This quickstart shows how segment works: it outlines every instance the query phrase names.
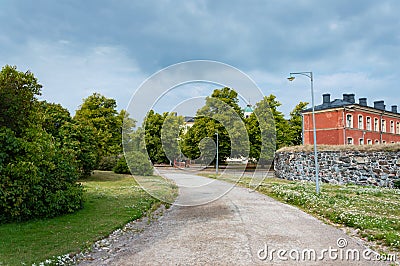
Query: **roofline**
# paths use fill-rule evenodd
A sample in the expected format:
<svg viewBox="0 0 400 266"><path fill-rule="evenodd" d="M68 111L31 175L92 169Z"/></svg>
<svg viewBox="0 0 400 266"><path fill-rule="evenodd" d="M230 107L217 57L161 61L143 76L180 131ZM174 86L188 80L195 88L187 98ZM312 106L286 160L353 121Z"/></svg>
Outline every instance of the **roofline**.
<svg viewBox="0 0 400 266"><path fill-rule="evenodd" d="M347 108L356 108L359 110L360 110L380 115L383 114L391 116L398 118L400 118L400 113L394 113L390 111L386 110L382 110L378 109L368 106L364 106L357 104L347 104L342 106L336 107L330 107L319 110L315 110L314 112L317 113L321 113L329 111L340 110ZM310 108L301 112L304 114L312 113L312 109L311 111Z"/></svg>

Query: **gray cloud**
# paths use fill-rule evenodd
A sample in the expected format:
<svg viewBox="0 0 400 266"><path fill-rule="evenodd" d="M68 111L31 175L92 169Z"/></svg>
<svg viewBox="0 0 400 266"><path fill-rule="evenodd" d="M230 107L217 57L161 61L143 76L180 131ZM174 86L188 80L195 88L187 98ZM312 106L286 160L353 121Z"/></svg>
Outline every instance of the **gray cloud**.
<svg viewBox="0 0 400 266"><path fill-rule="evenodd" d="M308 82L299 80L292 84L286 83L285 78L290 71L314 71L316 78L316 95L327 91L343 93L352 91L372 99L383 98L400 104L394 71L399 68L400 42L400 4L397 0L309 1L276 0L272 1L94 1L10 1L3 2L0 12L0 23L8 27L3 27L0 36L0 64L12 64L31 69L46 85L50 84L51 88L44 87L50 98L72 107L78 97L86 97L91 88L106 91L109 96L116 98L123 109L127 99L123 87L140 84L139 80L171 64L193 59L205 59L216 60L230 64L250 74L266 94L273 92L284 105L282 110L287 114L299 100L308 101L303 90L308 90Z"/></svg>

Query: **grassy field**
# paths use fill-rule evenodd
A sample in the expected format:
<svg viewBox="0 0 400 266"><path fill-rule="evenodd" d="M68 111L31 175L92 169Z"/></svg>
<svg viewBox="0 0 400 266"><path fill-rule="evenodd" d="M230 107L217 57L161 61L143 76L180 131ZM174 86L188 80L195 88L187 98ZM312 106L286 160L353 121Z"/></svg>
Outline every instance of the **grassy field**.
<svg viewBox="0 0 400 266"><path fill-rule="evenodd" d="M274 178L266 178L257 190L262 193L281 201L298 207L304 211L313 215L329 223L354 229L353 231L360 237L368 241L381 251L393 251L397 253L400 251L400 190L375 187L367 187L351 185L341 186L337 185L323 184L320 195L315 194L315 184L311 182L302 182L290 181ZM238 185L248 186L250 178L242 178ZM218 179L232 182L233 177L227 176ZM215 178L215 175L207 175L210 177Z"/></svg>
<svg viewBox="0 0 400 266"><path fill-rule="evenodd" d="M149 210L156 208L162 203L144 192L130 175L118 175L111 172L96 171L94 175L81 181L86 190L84 208L76 213L50 219L39 220L22 223L13 223L0 225L0 265L22 265L43 262L47 259L69 253L75 253L90 247L95 241L107 235L131 221L141 217ZM164 185L158 187L159 193L172 200L178 194L175 185ZM160 177L150 176L147 182L154 182L154 188L159 184Z"/></svg>

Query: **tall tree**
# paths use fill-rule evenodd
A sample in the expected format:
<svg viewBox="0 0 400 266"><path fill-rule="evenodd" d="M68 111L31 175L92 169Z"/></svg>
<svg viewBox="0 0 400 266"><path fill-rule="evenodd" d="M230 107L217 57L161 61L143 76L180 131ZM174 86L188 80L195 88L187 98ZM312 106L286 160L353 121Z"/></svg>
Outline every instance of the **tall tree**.
<svg viewBox="0 0 400 266"><path fill-rule="evenodd" d="M210 143L202 140L207 138L212 139L216 142L216 133L218 133L218 140L219 161L224 161L229 157L247 156L248 152L248 140L244 123L243 122L243 112L238 104L238 94L232 89L226 87L214 90L211 96L206 98L205 106L198 110L194 124L184 136L182 146L186 155L193 159L202 156L209 157L210 147ZM203 155L200 149L203 147Z"/></svg>
<svg viewBox="0 0 400 266"><path fill-rule="evenodd" d="M302 143L302 113L306 108L308 104L307 102L299 102L301 103L297 104L290 114L289 124L290 130L290 145L301 145Z"/></svg>
<svg viewBox="0 0 400 266"><path fill-rule="evenodd" d="M177 115L173 113L164 112L162 115L150 110L145 119L145 142L147 151L150 158L153 163L169 163L170 159L172 160L172 157L176 157L178 153L178 145L177 140L179 136L180 131L183 125L183 117Z"/></svg>
<svg viewBox="0 0 400 266"><path fill-rule="evenodd" d="M6 66L0 73L0 94L1 98L0 105L1 112L0 117L0 223L4 222L42 217L50 217L74 211L82 207L82 187L76 183L78 176L74 154L69 150L56 143L54 138L43 129L41 119L44 115L36 97L40 92L41 85L37 83L37 79L29 72L18 72L15 67Z"/></svg>
<svg viewBox="0 0 400 266"><path fill-rule="evenodd" d="M37 114L37 100L36 96L41 95L41 90L42 86L40 85L35 77L30 71L24 72L17 71L15 66L6 65L2 69L0 77L0 126L5 126L11 129L18 135L20 135L24 129L28 127L38 119Z"/></svg>
<svg viewBox="0 0 400 266"><path fill-rule="evenodd" d="M97 149L97 160L103 156L114 155L122 152L122 135L121 130L122 124L122 120L116 109L117 105L114 99L107 98L95 92L94 94L85 99L83 103L77 111L73 119L81 125L90 126L95 130Z"/></svg>

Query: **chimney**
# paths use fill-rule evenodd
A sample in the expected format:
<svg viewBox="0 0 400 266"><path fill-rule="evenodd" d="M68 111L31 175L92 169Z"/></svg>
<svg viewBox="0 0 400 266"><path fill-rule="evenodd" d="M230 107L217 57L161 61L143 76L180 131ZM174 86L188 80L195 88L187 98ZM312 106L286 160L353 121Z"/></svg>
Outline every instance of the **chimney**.
<svg viewBox="0 0 400 266"><path fill-rule="evenodd" d="M330 94L325 94L321 95L323 96L323 105L329 105L330 103Z"/></svg>
<svg viewBox="0 0 400 266"><path fill-rule="evenodd" d="M344 101L348 102L348 94L343 94L343 101Z"/></svg>
<svg viewBox="0 0 400 266"><path fill-rule="evenodd" d="M392 105L391 107L391 111L394 113L397 113L397 105Z"/></svg>
<svg viewBox="0 0 400 266"><path fill-rule="evenodd" d="M375 101L374 104L374 108L377 109L381 110L385 110L385 105L383 100L379 101Z"/></svg>
<svg viewBox="0 0 400 266"><path fill-rule="evenodd" d="M367 106L367 98L359 98L359 105L363 106Z"/></svg>
<svg viewBox="0 0 400 266"><path fill-rule="evenodd" d="M347 95L348 97L348 102L352 103L353 105L355 102L355 94L349 94Z"/></svg>

